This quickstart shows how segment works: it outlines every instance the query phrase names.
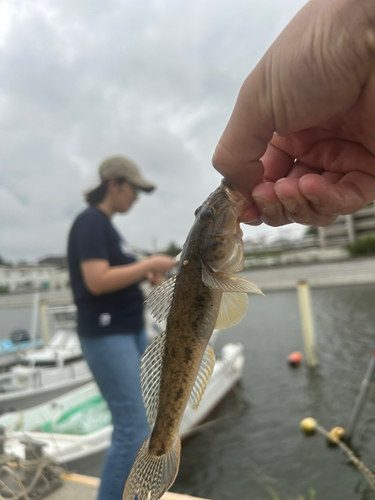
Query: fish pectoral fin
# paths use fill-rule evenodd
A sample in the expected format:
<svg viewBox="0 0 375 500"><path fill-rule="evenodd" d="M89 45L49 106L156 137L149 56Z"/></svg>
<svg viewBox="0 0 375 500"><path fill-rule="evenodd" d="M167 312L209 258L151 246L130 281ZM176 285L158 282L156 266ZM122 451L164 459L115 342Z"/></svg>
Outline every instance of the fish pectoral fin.
<svg viewBox="0 0 375 500"><path fill-rule="evenodd" d="M215 361L215 355L213 350L211 346L207 345L205 352L203 356L199 370L189 399L189 404L194 411L198 410L199 405L203 395L208 383L211 378L214 369Z"/></svg>
<svg viewBox="0 0 375 500"><path fill-rule="evenodd" d="M248 304L247 294L252 293L264 295L259 287L250 281L238 275L234 274L219 273L209 272L205 266L202 267L202 277L203 281L209 288L221 291L223 293L218 316L215 326L216 329L224 329L234 325L240 321L246 313Z"/></svg>
<svg viewBox="0 0 375 500"><path fill-rule="evenodd" d="M149 344L141 358L141 382L142 396L146 412L148 422L151 430L154 426L159 406L159 400L161 377L165 348L166 334L165 331L155 338L151 344Z"/></svg>
<svg viewBox="0 0 375 500"><path fill-rule="evenodd" d="M178 263L180 261L182 253L182 250L175 258L176 263Z"/></svg>
<svg viewBox="0 0 375 500"><path fill-rule="evenodd" d="M177 475L180 461L181 443L180 438L178 435L172 449L163 455L155 455L150 453L149 449L150 437L143 443L137 455L126 482L123 494L123 500L133 500L137 494L138 500L159 500L162 496L172 485Z"/></svg>
<svg viewBox="0 0 375 500"><path fill-rule="evenodd" d="M202 268L202 280L209 288L218 290L223 292L240 293L252 293L261 295L265 296L258 286L252 282L236 274L232 274L209 272L205 265Z"/></svg>
<svg viewBox="0 0 375 500"><path fill-rule="evenodd" d="M246 313L248 305L248 298L246 293L230 293L228 292L223 294L221 301L218 315L215 326L215 329L225 329L230 327L236 324L243 318Z"/></svg>
<svg viewBox="0 0 375 500"><path fill-rule="evenodd" d="M150 309L151 314L157 322L161 322L167 318L169 314L176 283L177 275L175 275L162 283L153 289L146 300L147 305Z"/></svg>

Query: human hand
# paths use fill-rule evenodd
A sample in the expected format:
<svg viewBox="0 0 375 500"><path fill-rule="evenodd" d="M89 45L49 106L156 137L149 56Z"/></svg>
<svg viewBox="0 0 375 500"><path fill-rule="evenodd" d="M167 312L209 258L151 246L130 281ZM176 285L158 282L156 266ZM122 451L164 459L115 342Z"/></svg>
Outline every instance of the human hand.
<svg viewBox="0 0 375 500"><path fill-rule="evenodd" d="M165 274L174 267L176 267L177 264L175 259L167 255L159 254L151 256L148 260L149 268L149 272L158 275L163 275Z"/></svg>
<svg viewBox="0 0 375 500"><path fill-rule="evenodd" d="M164 281L163 274L155 272L149 272L146 277L147 277L147 279L152 286L156 286L161 284Z"/></svg>
<svg viewBox="0 0 375 500"><path fill-rule="evenodd" d="M216 149L213 159L214 167L230 182L244 193L249 202L239 220L255 225L264 222L273 226L296 222L317 226L327 226L341 214L353 213L375 199L375 11L372 0L311 0L295 17L270 48L242 86L233 113Z"/></svg>

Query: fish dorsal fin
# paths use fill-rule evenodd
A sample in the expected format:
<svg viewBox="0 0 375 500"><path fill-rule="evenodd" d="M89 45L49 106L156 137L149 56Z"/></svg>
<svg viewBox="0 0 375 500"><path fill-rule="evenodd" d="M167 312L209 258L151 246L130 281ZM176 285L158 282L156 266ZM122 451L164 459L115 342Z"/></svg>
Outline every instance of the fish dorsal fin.
<svg viewBox="0 0 375 500"><path fill-rule="evenodd" d="M154 317L155 321L160 322L166 319L170 311L171 305L177 277L177 275L175 275L162 283L153 289L146 300L146 302L150 309L151 315Z"/></svg>
<svg viewBox="0 0 375 500"><path fill-rule="evenodd" d="M193 388L190 397L189 401L189 405L196 411L197 410L204 392L211 377L214 369L215 361L215 355L213 350L211 346L207 345Z"/></svg>
<svg viewBox="0 0 375 500"><path fill-rule="evenodd" d="M209 273L204 265L202 268L202 280L208 287L212 289L216 289L223 292L242 293L253 293L261 295L264 295L258 286L252 282L236 274L216 273Z"/></svg>
<svg viewBox="0 0 375 500"><path fill-rule="evenodd" d="M159 405L159 398L161 378L162 367L165 349L166 332L163 332L155 338L151 344L149 344L141 358L141 380L142 396L146 412L148 422L151 429L154 427Z"/></svg>
<svg viewBox="0 0 375 500"><path fill-rule="evenodd" d="M210 288L223 292L217 320L215 326L216 329L225 329L234 325L240 321L246 313L248 304L247 293L254 293L264 295L256 284L238 275L221 273L212 273L208 272L205 266L203 266L202 275L203 282Z"/></svg>

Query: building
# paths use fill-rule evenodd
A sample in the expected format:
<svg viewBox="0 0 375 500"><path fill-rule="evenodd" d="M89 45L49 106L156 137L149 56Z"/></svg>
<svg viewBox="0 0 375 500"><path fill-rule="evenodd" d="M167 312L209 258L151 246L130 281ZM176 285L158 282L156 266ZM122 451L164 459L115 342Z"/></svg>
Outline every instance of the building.
<svg viewBox="0 0 375 500"><path fill-rule="evenodd" d="M52 265L21 265L13 267L5 266L0 266L0 287L5 290L10 292L25 291L48 289L57 290L65 288L69 286L69 278L68 271Z"/></svg>
<svg viewBox="0 0 375 500"><path fill-rule="evenodd" d="M38 261L39 266L40 265L50 265L58 267L62 269L67 269L68 267L67 256L65 255L50 255L42 258Z"/></svg>
<svg viewBox="0 0 375 500"><path fill-rule="evenodd" d="M319 243L320 247L347 245L353 243L359 239L368 236L375 236L375 202L373 202L351 215L339 216L337 220L332 224L330 226L318 228Z"/></svg>

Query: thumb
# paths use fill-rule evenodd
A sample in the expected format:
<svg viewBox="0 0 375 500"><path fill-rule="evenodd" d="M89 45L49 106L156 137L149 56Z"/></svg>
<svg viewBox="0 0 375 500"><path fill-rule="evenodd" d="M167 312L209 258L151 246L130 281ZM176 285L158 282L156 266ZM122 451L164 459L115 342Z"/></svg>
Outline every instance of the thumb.
<svg viewBox="0 0 375 500"><path fill-rule="evenodd" d="M264 154L275 130L274 123L271 97L267 93L267 88L265 74L266 59L264 57L245 81L240 91L232 114L215 150L212 161L214 168L220 172L226 179L243 193L250 202L251 200L251 192L255 186L262 182L264 169L260 159Z"/></svg>

